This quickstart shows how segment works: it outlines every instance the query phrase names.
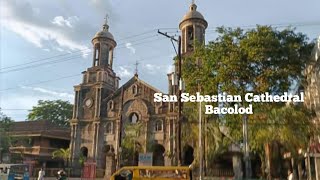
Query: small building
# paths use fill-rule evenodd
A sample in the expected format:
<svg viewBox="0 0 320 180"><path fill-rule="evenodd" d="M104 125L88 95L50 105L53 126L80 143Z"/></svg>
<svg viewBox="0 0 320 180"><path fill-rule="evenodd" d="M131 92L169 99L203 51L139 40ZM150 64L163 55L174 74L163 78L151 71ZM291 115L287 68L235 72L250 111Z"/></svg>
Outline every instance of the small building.
<svg viewBox="0 0 320 180"><path fill-rule="evenodd" d="M11 125L8 134L12 140L12 145L9 149L10 153L9 155L10 163L20 163L29 164L29 170L31 175L34 169L42 167L47 168L57 168L62 167L64 163L62 159L52 159L52 152L58 149L63 148L65 149L69 147L70 139L70 129L58 126L51 122L47 120L36 120L38 121L33 121L15 122Z"/></svg>

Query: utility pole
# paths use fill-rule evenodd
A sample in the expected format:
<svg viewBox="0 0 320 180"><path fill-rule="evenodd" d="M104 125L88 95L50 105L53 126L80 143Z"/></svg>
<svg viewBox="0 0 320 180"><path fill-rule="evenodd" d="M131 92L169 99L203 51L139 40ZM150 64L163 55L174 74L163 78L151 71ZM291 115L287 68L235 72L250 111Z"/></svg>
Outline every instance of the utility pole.
<svg viewBox="0 0 320 180"><path fill-rule="evenodd" d="M178 166L181 166L182 164L181 159L182 161L181 154L181 124L182 112L181 93L183 89L182 78L181 80L182 75L181 66L182 62L181 49L181 36L179 36L178 40L176 39L172 36L170 36L166 33L160 32L158 29L158 33L170 39L174 48L175 51L178 57L178 70L177 75L178 85L177 83L178 91L178 95L177 93L178 99L178 115L176 125L176 136L177 160ZM178 52L173 42L174 41L178 43Z"/></svg>
<svg viewBox="0 0 320 180"><path fill-rule="evenodd" d="M245 168L245 172L246 178L250 178L252 173L251 170L251 166L250 155L249 151L250 152L248 140L248 121L247 116L245 113L243 116L243 131L244 147L244 156Z"/></svg>
<svg viewBox="0 0 320 180"><path fill-rule="evenodd" d="M202 180L203 168L203 156L202 151L203 153L202 144L202 113L201 100L199 103L199 180ZM200 93L201 89L200 82L198 80L198 90Z"/></svg>
<svg viewBox="0 0 320 180"><path fill-rule="evenodd" d="M117 170L121 168L122 164L121 165L122 159L122 151L123 151L122 147L122 143L123 133L122 135L123 128L122 119L123 107L124 95L124 91L122 86L121 91L121 106L119 120L119 125L118 123L119 127L118 136L118 142L117 140L118 145L117 162L117 168L116 168Z"/></svg>

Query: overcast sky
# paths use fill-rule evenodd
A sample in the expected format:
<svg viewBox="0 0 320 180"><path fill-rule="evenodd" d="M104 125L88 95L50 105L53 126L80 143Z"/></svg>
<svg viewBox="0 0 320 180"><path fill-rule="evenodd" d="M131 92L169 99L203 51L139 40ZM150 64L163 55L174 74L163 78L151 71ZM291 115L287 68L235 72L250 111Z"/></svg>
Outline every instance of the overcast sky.
<svg viewBox="0 0 320 180"><path fill-rule="evenodd" d="M188 10L191 0L85 0L0 0L1 51L0 68L0 106L7 115L18 121L25 120L29 109L36 105L38 100L50 100L59 99L68 100L73 103L73 86L81 82L81 72L90 67L92 58L91 49L91 40L95 33L101 29L107 13L109 17L110 32L114 35L118 45L115 51L114 70L121 79L121 85L134 75L135 62L139 60L138 73L140 78L166 93L167 91L167 73L171 70L172 58L175 54L171 43L168 39L157 34L157 28L172 35L178 34L178 25L183 16ZM218 26L244 27L258 24L265 25L290 25L297 26L297 30L308 35L311 40L320 35L320 15L319 10L320 0L270 0L266 1L248 0L243 1L233 0L216 1L212 0L200 0L196 2L199 10L209 23L206 36L206 41L214 39L215 35L214 29Z"/></svg>

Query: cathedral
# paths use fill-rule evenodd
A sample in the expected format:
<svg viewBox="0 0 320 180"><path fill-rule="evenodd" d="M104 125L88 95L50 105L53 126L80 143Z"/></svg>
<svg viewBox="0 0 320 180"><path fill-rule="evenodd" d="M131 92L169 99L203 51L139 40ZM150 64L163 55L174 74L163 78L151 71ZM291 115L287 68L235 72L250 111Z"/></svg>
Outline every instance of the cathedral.
<svg viewBox="0 0 320 180"><path fill-rule="evenodd" d="M129 165L138 165L138 158L135 156L139 153L152 153L153 158L152 165L165 166L176 165L174 155L177 149L177 142L175 139L178 113L176 103L159 103L154 102L154 93L161 93L166 94L140 79L136 73L131 79L119 87L120 78L116 74L113 69L114 52L116 49L117 43L109 29L107 22L103 24L102 30L96 33L92 40L93 51L92 66L82 73L83 75L82 82L78 85L74 86L75 94L73 116L70 121L71 131L71 140L70 145L72 166L76 169L81 166L80 160L85 159L94 163L97 170L103 170L103 177L110 177L117 167ZM205 30L208 25L202 14L198 12L196 4L192 3L188 11L184 16L179 25L181 33L181 48L182 56L186 56L193 51L193 46L196 40L204 43L205 37ZM133 143L136 151L133 159L133 163L125 161L121 154L124 150L123 145L125 136L129 136L130 129L125 129L132 126L139 124L139 133L136 133L136 138ZM177 93L178 85L172 85L174 71L173 73L168 74L168 94L173 95ZM186 158L192 156L193 150L190 150L188 155L182 155L182 160L187 164Z"/></svg>

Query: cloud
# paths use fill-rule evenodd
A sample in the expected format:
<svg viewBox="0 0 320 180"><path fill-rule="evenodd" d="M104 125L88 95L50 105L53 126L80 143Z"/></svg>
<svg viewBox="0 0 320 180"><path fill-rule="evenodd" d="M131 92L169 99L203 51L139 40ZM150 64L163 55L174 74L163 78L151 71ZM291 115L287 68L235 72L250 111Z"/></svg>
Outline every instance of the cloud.
<svg viewBox="0 0 320 180"><path fill-rule="evenodd" d="M73 16L69 17L66 19L62 16L56 16L51 22L51 23L56 25L59 26L63 27L66 26L72 28L74 23L75 23L80 20L79 19L77 16Z"/></svg>
<svg viewBox="0 0 320 180"><path fill-rule="evenodd" d="M29 89L35 91L45 94L56 97L62 98L66 98L70 100L72 100L74 98L74 94L72 94L64 92L59 92L51 90L50 90L43 88L37 87L21 86L21 88L25 89Z"/></svg>
<svg viewBox="0 0 320 180"><path fill-rule="evenodd" d="M52 49L56 50L59 49L63 51L89 49L87 38L91 38L87 36L88 32L94 32L91 26L80 22L80 18L76 15L67 17L62 15L56 16L52 19L49 12L45 12L44 8L40 8L34 7L29 3L25 1L9 0L4 0L0 8L1 14L0 19L0 23L2 27L17 34L25 40L42 49ZM76 32L72 29L77 29L77 34ZM84 40L83 37L87 37Z"/></svg>
<svg viewBox="0 0 320 180"><path fill-rule="evenodd" d="M147 73L151 74L166 73L167 73L167 67L168 66L164 65L148 64L150 63L146 64L145 63L142 67L146 70Z"/></svg>
<svg viewBox="0 0 320 180"><path fill-rule="evenodd" d="M175 69L173 68L175 68L174 65L168 65L167 68L167 73L171 73L174 72Z"/></svg>
<svg viewBox="0 0 320 180"><path fill-rule="evenodd" d="M126 78L131 77L133 73L129 71L129 69L122 66L119 66L119 70L117 72L118 76L122 78Z"/></svg>
<svg viewBox="0 0 320 180"><path fill-rule="evenodd" d="M151 64L145 64L144 66L148 71L152 71L159 70L162 68L160 66Z"/></svg>
<svg viewBox="0 0 320 180"><path fill-rule="evenodd" d="M136 49L134 48L130 42L125 44L127 49L129 49L133 55L134 54L136 53Z"/></svg>

